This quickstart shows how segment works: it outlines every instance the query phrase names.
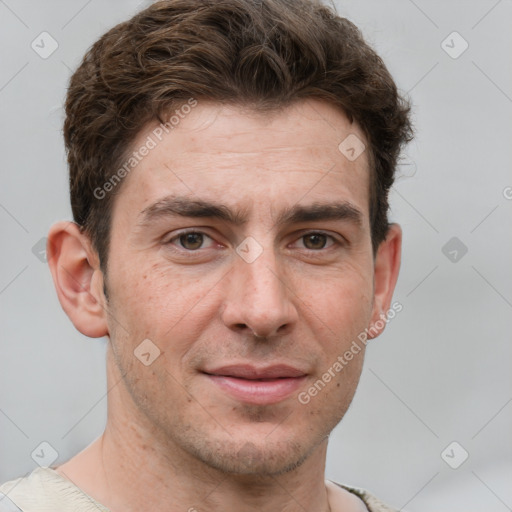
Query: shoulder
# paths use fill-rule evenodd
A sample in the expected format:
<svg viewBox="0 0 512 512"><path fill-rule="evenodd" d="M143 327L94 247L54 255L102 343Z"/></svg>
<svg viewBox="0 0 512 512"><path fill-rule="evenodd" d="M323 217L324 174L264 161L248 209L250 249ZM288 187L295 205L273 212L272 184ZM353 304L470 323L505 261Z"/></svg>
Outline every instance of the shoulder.
<svg viewBox="0 0 512 512"><path fill-rule="evenodd" d="M110 512L104 507L82 491L51 468L37 468L28 475L6 482L0 486L0 512Z"/></svg>
<svg viewBox="0 0 512 512"><path fill-rule="evenodd" d="M353 505L353 510L368 512L398 512L397 509L392 508L382 502L367 491L363 489L352 487L337 483L338 482L327 481L328 489L335 495L341 498L342 494L340 493L348 493L357 501L352 501ZM357 502L359 506L357 509Z"/></svg>

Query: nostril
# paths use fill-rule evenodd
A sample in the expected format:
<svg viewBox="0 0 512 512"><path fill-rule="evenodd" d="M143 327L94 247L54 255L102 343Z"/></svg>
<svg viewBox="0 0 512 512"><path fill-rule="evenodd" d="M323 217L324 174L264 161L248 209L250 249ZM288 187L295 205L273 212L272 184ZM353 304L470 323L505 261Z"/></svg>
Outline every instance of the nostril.
<svg viewBox="0 0 512 512"><path fill-rule="evenodd" d="M266 338L266 335L260 335L255 332L257 331L255 331L247 325L243 323L237 323L239 324L235 324L235 327L240 330L244 330L247 329L251 331L256 338Z"/></svg>

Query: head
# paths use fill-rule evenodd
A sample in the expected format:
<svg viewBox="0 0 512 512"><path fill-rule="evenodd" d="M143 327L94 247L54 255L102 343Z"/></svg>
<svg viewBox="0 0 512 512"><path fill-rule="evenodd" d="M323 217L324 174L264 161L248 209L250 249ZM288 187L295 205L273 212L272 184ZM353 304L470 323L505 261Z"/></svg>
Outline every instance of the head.
<svg viewBox="0 0 512 512"><path fill-rule="evenodd" d="M151 431L159 441L215 468L235 473L277 473L297 467L318 447L346 412L357 386L363 360L364 342L338 372L334 365L360 335L388 311L400 264L400 228L387 222L388 196L401 146L412 137L407 108L383 62L365 42L355 26L315 0L170 0L159 2L109 31L89 50L71 80L67 98L64 132L70 172L71 202L75 224L57 224L50 233L49 260L60 301L76 327L90 337L109 335L109 375L123 376L119 396L125 396L124 413ZM266 399L236 388L242 372L248 378L284 377ZM297 398L321 379L323 384L309 401Z"/></svg>

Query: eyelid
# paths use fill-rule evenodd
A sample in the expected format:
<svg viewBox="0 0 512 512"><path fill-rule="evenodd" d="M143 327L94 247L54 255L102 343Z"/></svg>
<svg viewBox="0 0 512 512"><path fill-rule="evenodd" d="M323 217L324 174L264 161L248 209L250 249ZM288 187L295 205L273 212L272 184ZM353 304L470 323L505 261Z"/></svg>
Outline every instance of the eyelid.
<svg viewBox="0 0 512 512"><path fill-rule="evenodd" d="M304 237L308 235L318 234L323 235L332 241L332 243L326 247L319 249L309 249L306 247L300 248L304 251L307 251L313 253L319 253L324 252L335 246L341 247L348 243L344 237L328 231L311 229L303 229L293 235L294 237L292 244L296 243ZM164 240L163 244L172 246L178 251L190 253L197 253L203 249L210 249L211 247L204 247L194 250L188 249L175 245L173 242L182 236L191 233L200 234L210 239L214 243L218 245L223 245L203 230L204 228L189 227L191 228L185 228L174 233L172 237Z"/></svg>
<svg viewBox="0 0 512 512"><path fill-rule="evenodd" d="M319 252L327 250L335 245L342 246L348 244L345 238L340 235L336 236L334 233L321 230L307 229L309 230L303 230L298 233L300 233L293 243L297 242L307 235L311 235L318 234L323 235L332 240L333 243L327 247L319 249L309 249L305 247L302 249L311 252Z"/></svg>
<svg viewBox="0 0 512 512"><path fill-rule="evenodd" d="M213 237L209 235L204 231L200 229L196 228L185 228L174 233L172 237L167 239L165 237L162 244L167 245L171 245L177 248L178 250L192 253L193 252L197 252L205 248L203 247L195 250L185 249L187 248L177 246L172 243L176 240L182 236L190 233L199 234L210 239L213 242L220 244Z"/></svg>

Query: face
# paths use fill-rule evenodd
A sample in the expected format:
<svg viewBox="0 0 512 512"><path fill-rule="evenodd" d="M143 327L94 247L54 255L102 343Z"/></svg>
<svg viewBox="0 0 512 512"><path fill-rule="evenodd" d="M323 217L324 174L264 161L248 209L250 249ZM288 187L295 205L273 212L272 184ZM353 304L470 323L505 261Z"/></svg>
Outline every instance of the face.
<svg viewBox="0 0 512 512"><path fill-rule="evenodd" d="M118 404L136 423L146 425L167 444L214 468L236 473L281 473L299 465L318 447L343 416L352 399L360 375L364 349L317 387L317 393L304 395L350 347L377 312L374 303L374 269L368 213L369 170L366 152L352 162L337 147L350 133L365 141L361 129L333 107L310 99L268 116L201 101L161 142L154 134L157 124L144 128L132 148L140 148L150 135L157 143L125 179L114 204L107 276L109 299L108 328L117 372L124 376L120 385L132 399ZM141 362L133 353L146 353Z"/></svg>

